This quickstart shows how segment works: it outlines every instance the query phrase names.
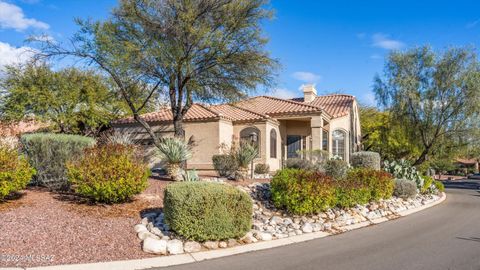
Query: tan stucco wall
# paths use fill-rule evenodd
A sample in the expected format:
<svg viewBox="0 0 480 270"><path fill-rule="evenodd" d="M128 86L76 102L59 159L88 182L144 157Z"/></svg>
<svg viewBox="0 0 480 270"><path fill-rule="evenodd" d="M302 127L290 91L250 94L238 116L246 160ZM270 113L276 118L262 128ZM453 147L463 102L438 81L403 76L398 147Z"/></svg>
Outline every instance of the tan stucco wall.
<svg viewBox="0 0 480 270"><path fill-rule="evenodd" d="M231 122L220 120L222 121L199 122L184 122L185 136L188 140L192 135L196 143L196 144L192 149L192 157L188 163L188 168L194 168L200 170L213 170L212 161L212 155L220 153L219 145L223 142L231 145L231 134L232 126ZM114 126L115 132L126 132L131 134L135 134L135 139L150 139L149 135L144 130L139 124L130 124L126 125L118 125ZM148 155L149 163L151 167L158 167L163 165L161 159L157 153L154 145L148 145L143 147L145 155ZM154 131L163 137L173 137L173 125L164 123L153 123L151 125Z"/></svg>

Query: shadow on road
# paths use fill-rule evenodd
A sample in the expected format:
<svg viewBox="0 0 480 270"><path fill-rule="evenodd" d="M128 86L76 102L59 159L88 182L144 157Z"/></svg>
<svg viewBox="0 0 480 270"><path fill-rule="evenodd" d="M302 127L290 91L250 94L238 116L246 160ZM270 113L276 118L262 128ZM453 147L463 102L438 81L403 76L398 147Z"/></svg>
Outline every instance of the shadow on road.
<svg viewBox="0 0 480 270"><path fill-rule="evenodd" d="M450 189L473 189L475 190L480 189L480 180L460 179L462 180L455 180L447 181L443 181L445 188Z"/></svg>

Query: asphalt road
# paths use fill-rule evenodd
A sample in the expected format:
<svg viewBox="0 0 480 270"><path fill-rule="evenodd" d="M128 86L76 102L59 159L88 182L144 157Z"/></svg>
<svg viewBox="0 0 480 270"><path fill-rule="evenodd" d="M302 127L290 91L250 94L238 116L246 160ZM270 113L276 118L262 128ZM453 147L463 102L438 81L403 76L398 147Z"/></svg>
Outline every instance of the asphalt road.
<svg viewBox="0 0 480 270"><path fill-rule="evenodd" d="M348 269L363 270L428 269L439 270L444 269L461 270L465 269L480 270L480 188L480 181L456 181L447 185L447 198L445 202L432 208L392 221L338 235L302 243L276 248L237 255L161 269L191 270L195 269L202 270L270 269L274 270L289 269L295 270L312 269Z"/></svg>

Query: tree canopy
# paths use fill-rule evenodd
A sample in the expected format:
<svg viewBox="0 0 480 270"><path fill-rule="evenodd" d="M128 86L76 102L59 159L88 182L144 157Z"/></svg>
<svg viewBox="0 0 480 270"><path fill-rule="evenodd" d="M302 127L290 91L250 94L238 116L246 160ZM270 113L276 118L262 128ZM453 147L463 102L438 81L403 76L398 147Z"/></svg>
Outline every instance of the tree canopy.
<svg viewBox="0 0 480 270"><path fill-rule="evenodd" d="M32 116L39 120L52 124L54 128L64 133L77 133L91 135L95 135L112 120L126 113L125 108L114 92L110 91L108 82L101 76L92 71L73 68L68 68L53 72L50 67L44 64L36 65L30 63L24 66L11 66L6 68L5 76L0 81L4 99L0 105L0 118L7 121L20 121L26 116Z"/></svg>
<svg viewBox="0 0 480 270"><path fill-rule="evenodd" d="M474 50L467 48L451 48L440 54L436 53L429 47L421 47L402 52L395 52L391 53L386 64L383 76L375 76L374 89L377 99L386 111L390 112L393 122L397 123L405 130L410 142L415 142L421 152L415 157L415 165L419 165L426 161L429 155L445 154L449 151L466 144L466 140L477 128L478 117L480 109L479 103L480 97L480 67Z"/></svg>
<svg viewBox="0 0 480 270"><path fill-rule="evenodd" d="M266 0L167 0L163 1L147 0L122 0L109 19L103 22L79 21L81 28L69 47L44 41L41 55L45 57L72 56L83 58L112 77L117 89L128 105L134 117L147 131L158 146L158 139L147 122L142 119L139 114L144 102L132 102L132 96L140 96L145 103L149 101L154 93L165 93L168 98L173 117L175 136L184 137L182 119L195 100L202 101L234 100L243 97L261 85L271 85L277 63L264 49L267 39L262 36L261 22L271 16L271 11L266 8ZM134 91L141 94L132 95Z"/></svg>

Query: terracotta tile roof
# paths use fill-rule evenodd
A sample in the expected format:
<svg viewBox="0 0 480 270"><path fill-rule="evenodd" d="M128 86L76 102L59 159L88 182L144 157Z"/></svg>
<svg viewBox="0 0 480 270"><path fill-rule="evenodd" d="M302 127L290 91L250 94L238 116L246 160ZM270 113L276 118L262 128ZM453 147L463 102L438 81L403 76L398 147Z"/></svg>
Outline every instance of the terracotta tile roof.
<svg viewBox="0 0 480 270"><path fill-rule="evenodd" d="M30 133L35 132L48 127L50 125L44 122L40 122L33 120L24 120L22 121L10 123L4 123L0 122L0 136L18 136L24 133Z"/></svg>
<svg viewBox="0 0 480 270"><path fill-rule="evenodd" d="M459 163L467 165L474 165L477 161L474 159L458 158L455 159L457 163Z"/></svg>
<svg viewBox="0 0 480 270"><path fill-rule="evenodd" d="M186 121L191 121L212 120L217 119L221 116L219 114L202 105L198 104L193 104L191 108L187 112L183 119ZM147 113L140 116L146 121L149 122L154 122L173 121L173 115L170 108L165 108L155 112ZM121 124L128 123L133 123L136 121L131 117L117 120L113 123Z"/></svg>
<svg viewBox="0 0 480 270"><path fill-rule="evenodd" d="M333 95L318 96L312 101L304 104L312 105L324 110L334 118L335 118L347 115L352 107L355 97L350 95L340 94L331 94ZM302 102L305 100L302 98L295 98L291 99L298 102Z"/></svg>
<svg viewBox="0 0 480 270"><path fill-rule="evenodd" d="M267 118L269 118L268 116L261 114L230 104L221 104L219 105L213 105L209 107L208 108L223 117L233 121L240 121L259 120Z"/></svg>
<svg viewBox="0 0 480 270"><path fill-rule="evenodd" d="M295 101L266 96L258 96L236 103L235 105L242 108L247 109L256 113L260 114L264 114L270 116L285 114L294 114L311 113L320 112L321 108L307 104Z"/></svg>

